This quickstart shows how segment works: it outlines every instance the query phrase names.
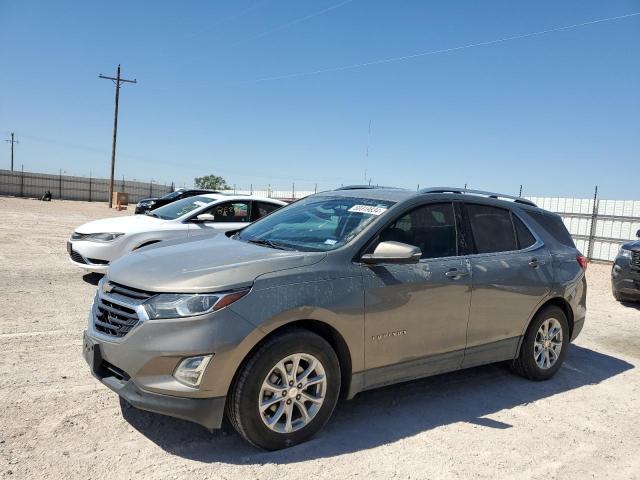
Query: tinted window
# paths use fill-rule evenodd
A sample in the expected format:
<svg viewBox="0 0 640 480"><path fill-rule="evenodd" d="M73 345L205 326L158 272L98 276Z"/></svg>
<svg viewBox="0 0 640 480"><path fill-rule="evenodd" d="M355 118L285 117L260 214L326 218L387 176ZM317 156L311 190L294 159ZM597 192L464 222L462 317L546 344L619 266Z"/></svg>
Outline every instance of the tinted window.
<svg viewBox="0 0 640 480"><path fill-rule="evenodd" d="M518 241L518 246L521 250L529 247L534 244L536 240L528 228L524 224L516 215L512 215Z"/></svg>
<svg viewBox="0 0 640 480"><path fill-rule="evenodd" d="M474 239L476 247L477 253L487 253L517 250L517 244L514 230L509 210L489 206L474 204L467 204L467 209Z"/></svg>
<svg viewBox="0 0 640 480"><path fill-rule="evenodd" d="M254 220L256 220L267 215L281 207L280 205L263 202L254 202Z"/></svg>
<svg viewBox="0 0 640 480"><path fill-rule="evenodd" d="M527 210L527 214L530 216L548 232L555 240L564 245L575 248L575 245L570 234L559 216L547 214L540 212L535 212Z"/></svg>
<svg viewBox="0 0 640 480"><path fill-rule="evenodd" d="M381 241L396 241L419 247L422 252L422 258L435 258L453 256L457 255L457 248L455 218L452 203L432 204L417 208L401 217L381 233L379 239Z"/></svg>
<svg viewBox="0 0 640 480"><path fill-rule="evenodd" d="M209 213L214 214L214 222L218 223L221 222L250 222L249 210L249 206L248 202L227 202L214 206Z"/></svg>

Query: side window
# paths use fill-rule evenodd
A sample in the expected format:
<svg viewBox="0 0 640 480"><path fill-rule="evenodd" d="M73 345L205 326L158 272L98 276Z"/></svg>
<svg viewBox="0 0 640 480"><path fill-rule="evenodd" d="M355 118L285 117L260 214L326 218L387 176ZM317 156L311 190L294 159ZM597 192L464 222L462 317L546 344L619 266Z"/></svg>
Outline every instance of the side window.
<svg viewBox="0 0 640 480"><path fill-rule="evenodd" d="M535 243L536 241L533 235L523 222L514 214L512 214L513 221L515 227L518 244L519 249L524 249L529 247Z"/></svg>
<svg viewBox="0 0 640 480"><path fill-rule="evenodd" d="M227 202L214 206L210 212L214 215L214 223L227 222L250 222L249 209L249 202Z"/></svg>
<svg viewBox="0 0 640 480"><path fill-rule="evenodd" d="M280 205L263 202L253 202L253 220L256 220L265 216L280 208Z"/></svg>
<svg viewBox="0 0 640 480"><path fill-rule="evenodd" d="M435 258L457 256L457 242L455 217L452 203L443 203L441 204L431 204L419 207L404 215L384 230L379 237L379 241L396 241L419 247L422 252L422 258Z"/></svg>
<svg viewBox="0 0 640 480"><path fill-rule="evenodd" d="M501 208L476 204L466 204L466 206L477 251L477 253L488 253L517 250L517 242L509 210Z"/></svg>

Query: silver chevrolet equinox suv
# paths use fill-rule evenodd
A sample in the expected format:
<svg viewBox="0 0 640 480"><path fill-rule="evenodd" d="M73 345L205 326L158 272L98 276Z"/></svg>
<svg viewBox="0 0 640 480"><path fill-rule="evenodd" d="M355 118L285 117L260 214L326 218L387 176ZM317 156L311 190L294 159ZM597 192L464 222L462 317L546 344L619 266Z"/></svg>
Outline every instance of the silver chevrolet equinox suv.
<svg viewBox="0 0 640 480"><path fill-rule="evenodd" d="M113 263L99 285L84 336L84 354L94 376L136 408L193 421L210 429L220 428L225 414L239 434L255 446L273 450L301 443L320 430L330 417L339 397L348 399L364 390L493 362L506 361L518 373L534 381L552 378L563 362L570 343L582 329L586 311L585 259L577 250L560 217L539 208L528 200L493 193L452 188L434 188L417 191L354 186L316 194L287 206L241 230L189 241L166 242L137 250Z"/></svg>

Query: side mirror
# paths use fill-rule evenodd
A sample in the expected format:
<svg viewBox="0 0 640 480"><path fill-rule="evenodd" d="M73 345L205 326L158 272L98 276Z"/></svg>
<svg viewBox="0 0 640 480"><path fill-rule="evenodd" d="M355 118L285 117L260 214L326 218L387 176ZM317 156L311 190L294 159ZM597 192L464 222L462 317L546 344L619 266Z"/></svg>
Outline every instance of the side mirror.
<svg viewBox="0 0 640 480"><path fill-rule="evenodd" d="M191 220L200 223L210 222L214 221L215 217L213 214L207 213L201 213L201 214Z"/></svg>
<svg viewBox="0 0 640 480"><path fill-rule="evenodd" d="M639 238L640 238L640 231L639 229L636 233L636 237Z"/></svg>
<svg viewBox="0 0 640 480"><path fill-rule="evenodd" d="M378 244L373 253L362 255L361 260L366 264L372 265L385 263L396 264L413 264L418 263L421 257L422 253L418 247L399 242L391 241L386 241Z"/></svg>

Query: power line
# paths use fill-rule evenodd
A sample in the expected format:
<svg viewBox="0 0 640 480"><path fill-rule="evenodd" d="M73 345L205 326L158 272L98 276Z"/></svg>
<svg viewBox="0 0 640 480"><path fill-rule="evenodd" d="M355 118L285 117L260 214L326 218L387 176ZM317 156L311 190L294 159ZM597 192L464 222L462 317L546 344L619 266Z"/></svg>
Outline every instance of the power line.
<svg viewBox="0 0 640 480"><path fill-rule="evenodd" d="M457 51L465 49L493 45L510 41L539 36L557 32L579 28L596 24L638 16L640 12L593 20L591 21L544 30L506 37L503 38L442 49L423 52L403 56L393 57L366 62L327 68L304 72L265 77L240 83L244 84L248 84L293 78L303 77L327 73L337 72L396 62L404 61L427 56Z"/></svg>
<svg viewBox="0 0 640 480"><path fill-rule="evenodd" d="M14 145L21 142L15 140L13 131L10 135L11 139L6 139L5 142L10 143L11 147L11 171L15 170L14 169Z"/></svg>
<svg viewBox="0 0 640 480"><path fill-rule="evenodd" d="M290 21L270 29L251 37L236 42L230 45L233 47L255 40L259 39L274 33L304 22L324 14L342 7L354 1L355 0L346 0L328 7L321 10L296 19Z"/></svg>
<svg viewBox="0 0 640 480"><path fill-rule="evenodd" d="M117 132L118 116L119 94L122 83L137 83L137 79L130 80L121 78L121 67L118 63L117 70L117 74L115 78L99 74L99 78L113 81L115 87L115 102L114 121L112 145L111 166L110 182L109 201L109 208L112 208L113 199L114 181L115 159Z"/></svg>

